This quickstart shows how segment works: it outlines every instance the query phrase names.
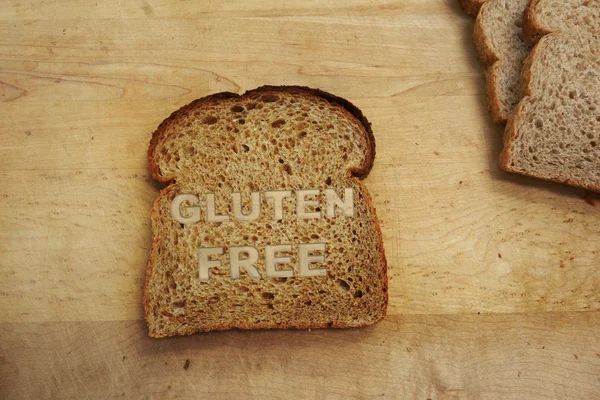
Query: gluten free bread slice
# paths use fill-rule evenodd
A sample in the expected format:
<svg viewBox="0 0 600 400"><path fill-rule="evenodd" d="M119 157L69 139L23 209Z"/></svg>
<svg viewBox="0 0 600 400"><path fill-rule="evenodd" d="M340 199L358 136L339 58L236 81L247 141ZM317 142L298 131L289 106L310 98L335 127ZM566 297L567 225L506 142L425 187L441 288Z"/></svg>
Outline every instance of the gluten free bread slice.
<svg viewBox="0 0 600 400"><path fill-rule="evenodd" d="M498 124L504 124L522 97L521 78L523 63L531 49L522 39L522 23L523 15L529 0L491 0L484 3L478 14L474 32L474 38L480 57L488 68L486 75L486 88L489 112L494 122Z"/></svg>
<svg viewBox="0 0 600 400"><path fill-rule="evenodd" d="M228 329L350 327L369 325L385 317L387 302L387 268L378 221L367 190L359 180L369 173L374 160L375 144L370 125L359 110L347 101L324 92L301 87L264 87L242 94L222 93L197 100L177 111L164 121L154 133L148 153L150 169L155 179L170 184L159 194L152 211L153 241L144 290L144 308L150 335L156 337L190 334L195 332ZM196 194L201 200L205 193L215 193L216 213L232 215L231 199L234 192L241 192L244 209L250 208L251 192L282 190L324 189L330 187L342 195L346 187L354 190L354 218L338 214L335 218L297 219L294 198L284 201L284 220L273 220L273 202L262 196L260 217L255 221L213 223L202 220L194 224L179 224L170 213L171 200L178 194ZM307 277L298 275L297 244L325 242L327 276ZM243 269L239 280L230 279L226 250L231 246L255 246L260 253L256 265L263 279L252 279ZM291 263L286 268L294 268L295 276L288 278L265 278L265 245L292 244ZM209 281L200 281L198 273L198 247L223 247L225 255L215 258L222 261L222 267L211 268Z"/></svg>

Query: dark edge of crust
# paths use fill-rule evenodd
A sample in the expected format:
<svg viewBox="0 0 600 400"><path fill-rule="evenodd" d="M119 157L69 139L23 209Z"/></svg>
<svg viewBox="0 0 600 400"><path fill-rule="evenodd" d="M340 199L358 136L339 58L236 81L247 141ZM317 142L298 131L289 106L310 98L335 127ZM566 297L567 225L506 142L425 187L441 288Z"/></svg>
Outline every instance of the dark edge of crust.
<svg viewBox="0 0 600 400"><path fill-rule="evenodd" d="M480 60L488 67L492 66L496 62L500 60L500 58L493 49L489 38L485 32L484 25L486 17L486 9L491 6L487 3L481 7L481 11L477 16L474 29L473 37L478 53Z"/></svg>
<svg viewBox="0 0 600 400"><path fill-rule="evenodd" d="M532 71L534 60L543 43L542 43L535 46L525 60L523 65L522 76L522 91L523 95L519 103L509 118L508 121L503 138L503 149L499 158L500 168L508 172L513 172L522 173L511 167L512 159L512 145L518 137L518 131L517 127L521 116L523 105L530 97L532 93L531 80Z"/></svg>
<svg viewBox="0 0 600 400"><path fill-rule="evenodd" d="M486 95L488 102L488 111L494 123L498 125L506 124L508 116L505 112L499 97L497 71L500 67L502 61L495 52L484 29L484 25L486 13L486 8L489 7L489 3L485 3L477 16L473 36L480 60L486 65Z"/></svg>
<svg viewBox="0 0 600 400"><path fill-rule="evenodd" d="M498 125L502 125L506 124L510 114L505 112L504 108L499 100L498 90L499 86L497 77L499 68L501 68L503 61L498 61L489 68L486 73L486 95L488 99L488 110L494 124Z"/></svg>
<svg viewBox="0 0 600 400"><path fill-rule="evenodd" d="M197 99L175 111L168 117L161 122L157 129L153 132L147 154L149 168L152 175L155 180L162 183L169 183L175 180L172 178L164 178L159 174L158 167L153 156L156 147L165 134L166 129L175 121L180 117L200 106L225 99L237 98L240 95L230 92L222 92L207 96Z"/></svg>
<svg viewBox="0 0 600 400"><path fill-rule="evenodd" d="M147 152L149 169L154 179L162 183L169 183L176 180L171 177L162 177L159 173L154 156L154 152L156 147L165 134L166 129L175 121L187 113L203 105L213 103L225 99L241 99L262 93L279 92L303 94L307 94L322 98L329 102L340 106L348 112L364 129L368 148L362 165L350 170L353 176L363 179L368 175L373 166L376 151L375 140L370 123L359 108L347 100L324 91L302 86L275 86L265 85L248 91L241 95L230 92L222 92L207 96L193 101L187 105L174 112L160 124L154 132Z"/></svg>
<svg viewBox="0 0 600 400"><path fill-rule="evenodd" d="M536 7L540 0L529 0L529 3L524 15L523 32L523 37L526 43L532 46L536 45L539 41L542 38L546 35L552 33L552 32L542 27L538 21L537 16Z"/></svg>
<svg viewBox="0 0 600 400"><path fill-rule="evenodd" d="M331 103L339 105L352 115L364 129L368 146L363 165L349 170L350 175L359 178L356 183L362 187L365 201L372 211L378 237L377 241L380 251L380 259L382 267L384 280L382 289L386 298L379 318L369 323L353 326L327 323L323 324L301 325L282 325L262 324L258 325L240 324L232 324L206 330L197 330L187 333L174 332L164 335L160 335L153 331L148 318L150 314L149 301L146 296L149 279L152 273L154 263L152 250L147 264L143 292L143 303L145 320L149 330L149 336L155 338L161 338L173 336L190 335L195 333L236 329L248 330L259 329L301 329L336 328L357 328L373 325L386 317L389 300L389 281L382 234L377 214L370 195L365 185L361 180L368 175L373 166L375 155L375 139L369 122L360 109L347 100L324 91L301 86L274 86L266 85L246 92L242 95L230 92L221 92L195 100L174 112L159 125L152 135L147 155L150 172L156 181L172 184L162 190L153 205L152 214L154 214L159 199L164 191L170 188L175 184L174 179L162 178L158 173L158 169L153 157L154 151L158 143L162 138L167 127L181 116L199 106L224 99L239 98L269 92L288 92L308 93L324 99ZM156 238L152 229L152 249L156 243Z"/></svg>
<svg viewBox="0 0 600 400"><path fill-rule="evenodd" d="M508 120L503 139L504 144L503 149L499 157L500 168L505 171L548 181L586 189L596 192L600 192L600 186L590 185L576 179L565 179L558 176L552 176L540 174L533 172L523 171L512 166L512 146L519 135L518 128L520 120L522 116L522 110L525 104L533 94L533 90L531 84L534 64L538 52L542 51L546 41L553 36L559 34L558 32L553 34L545 35L542 39L533 49L524 62L522 79L523 97Z"/></svg>
<svg viewBox="0 0 600 400"><path fill-rule="evenodd" d="M460 3L461 7L466 14L475 17L478 15L479 11L482 6L487 0L460 0Z"/></svg>

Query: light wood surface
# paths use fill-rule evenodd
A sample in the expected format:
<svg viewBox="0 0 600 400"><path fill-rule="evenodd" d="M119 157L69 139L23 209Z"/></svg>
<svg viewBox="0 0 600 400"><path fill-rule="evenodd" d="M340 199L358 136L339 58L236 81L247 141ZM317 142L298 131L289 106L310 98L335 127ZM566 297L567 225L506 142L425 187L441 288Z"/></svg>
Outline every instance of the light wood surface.
<svg viewBox="0 0 600 400"><path fill-rule="evenodd" d="M477 60L471 38L473 21L461 13L457 0L331 1L280 2L260 0L229 2L105 1L9 1L0 3L0 297L0 398L290 398L392 398L443 399L597 399L600 391L600 198L583 191L499 172L497 164L503 130L492 125L486 111L483 68ZM152 181L147 171L146 152L151 133L169 113L194 99L221 90L241 92L265 84L296 84L318 87L353 101L372 121L377 143L376 165L366 181L381 220L390 277L389 318L374 327L355 330L228 332L162 340L149 340L142 318L141 291L150 241L149 213L160 186Z"/></svg>

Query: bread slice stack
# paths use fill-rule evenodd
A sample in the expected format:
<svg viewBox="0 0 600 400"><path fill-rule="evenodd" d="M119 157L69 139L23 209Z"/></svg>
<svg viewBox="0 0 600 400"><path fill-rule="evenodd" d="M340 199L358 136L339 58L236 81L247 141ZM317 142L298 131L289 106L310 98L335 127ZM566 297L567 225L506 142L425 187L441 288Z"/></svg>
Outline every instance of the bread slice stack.
<svg viewBox="0 0 600 400"><path fill-rule="evenodd" d="M478 13L474 37L481 57L488 67L487 89L490 112L496 123L507 123L504 139L504 149L500 157L500 167L507 171L580 187L600 192L600 2L587 0L487 0ZM530 53L530 45L535 46Z"/></svg>

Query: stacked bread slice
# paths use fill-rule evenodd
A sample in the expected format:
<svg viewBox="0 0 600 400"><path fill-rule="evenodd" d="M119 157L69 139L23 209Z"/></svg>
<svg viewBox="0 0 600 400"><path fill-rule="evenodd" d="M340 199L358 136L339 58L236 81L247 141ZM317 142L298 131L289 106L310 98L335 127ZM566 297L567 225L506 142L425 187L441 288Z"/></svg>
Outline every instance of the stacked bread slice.
<svg viewBox="0 0 600 400"><path fill-rule="evenodd" d="M507 123L504 139L504 149L500 157L500 166L507 171L572 185L600 192L600 2L587 0L487 0L479 10L474 36L481 58L488 66L487 93L493 120L498 123ZM535 45L531 53L528 45ZM466 0L474 5L475 0Z"/></svg>

